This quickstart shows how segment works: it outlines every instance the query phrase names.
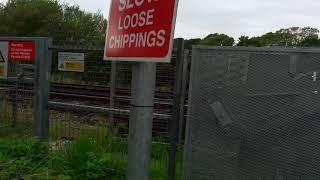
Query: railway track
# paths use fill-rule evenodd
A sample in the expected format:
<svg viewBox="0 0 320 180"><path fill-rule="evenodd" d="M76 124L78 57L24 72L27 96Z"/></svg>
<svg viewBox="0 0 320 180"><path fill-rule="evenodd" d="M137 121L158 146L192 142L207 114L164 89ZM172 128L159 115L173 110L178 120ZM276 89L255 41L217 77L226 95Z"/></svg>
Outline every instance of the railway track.
<svg viewBox="0 0 320 180"><path fill-rule="evenodd" d="M77 85L61 84L57 84L53 83L50 88L50 92L51 98L77 99L81 100L94 102L97 103L108 104L110 100L110 87L98 86ZM165 108L172 107L173 103L173 97L172 93L168 92L156 92L155 99L155 106L162 106ZM123 88L117 88L115 91L114 101L122 104L126 104L130 103L131 97L131 90Z"/></svg>
<svg viewBox="0 0 320 180"><path fill-rule="evenodd" d="M99 106L105 107L109 105L110 99L110 87L100 86L76 85L68 84L52 83L50 87L50 99L56 101L62 102L83 103L86 105L90 105ZM173 106L173 95L170 91L164 92L157 91L155 94L155 102L154 106L155 108L155 112L160 113L166 114L171 113ZM114 102L117 108L122 109L128 109L130 106L131 94L130 89L122 88L117 88L115 91ZM8 84L10 94L13 95L15 94L19 96L27 96L32 97L34 93L33 88L33 84L23 83L19 83L17 90L15 84Z"/></svg>
<svg viewBox="0 0 320 180"><path fill-rule="evenodd" d="M50 90L51 88L51 92L58 92L69 93L67 92L76 93L89 95L96 96L110 96L110 88L105 86L95 86L81 85L61 84L55 83L51 83ZM126 97L130 97L132 91L128 88L116 88L115 94L121 97L125 96ZM163 100L172 99L173 97L172 92L166 91L168 92L163 92L157 91L155 95L157 99L165 99Z"/></svg>
<svg viewBox="0 0 320 180"><path fill-rule="evenodd" d="M63 102L70 103L78 103L92 106L103 107L109 107L110 97L110 88L103 86L74 85L66 84L52 83L50 87L50 97L51 101ZM156 113L167 115L171 115L173 106L173 95L171 91L163 92L157 91L155 97L155 103L154 107ZM116 109L128 110L130 106L131 94L130 89L122 88L117 88L115 91L115 95L114 100ZM32 97L34 93L32 84L20 83L17 89L14 83L8 85L9 88L8 93L12 95L16 95L22 99L21 97L25 96ZM154 118L153 133L162 137L166 137L168 130L168 120ZM121 115L114 113L114 121L117 123L128 123L129 119L129 115ZM83 112L75 111L73 113L81 113ZM65 111L60 109L62 113Z"/></svg>
<svg viewBox="0 0 320 180"><path fill-rule="evenodd" d="M50 96L52 99L73 100L80 99L78 100L85 101L94 102L94 104L108 103L110 100L110 88L105 86L99 86L77 85L53 83L52 83L50 87ZM33 85L25 83L20 83L17 89L16 89L14 84L8 84L8 89L11 93L16 91L18 94L26 96L33 96ZM161 92L159 91L155 93L155 104L162 106L172 106L173 96L171 92ZM131 98L131 90L123 88L116 88L115 93L114 100L122 103L126 102L130 102Z"/></svg>

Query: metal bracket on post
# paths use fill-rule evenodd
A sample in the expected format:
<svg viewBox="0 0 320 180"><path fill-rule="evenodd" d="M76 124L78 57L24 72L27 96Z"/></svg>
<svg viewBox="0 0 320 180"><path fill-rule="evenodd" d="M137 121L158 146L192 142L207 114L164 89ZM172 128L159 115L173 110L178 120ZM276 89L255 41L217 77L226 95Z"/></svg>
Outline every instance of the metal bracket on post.
<svg viewBox="0 0 320 180"><path fill-rule="evenodd" d="M170 142L169 156L168 177L169 180L174 180L175 178L176 164L176 154L178 145L179 131L179 123L181 108L180 104L185 102L181 102L181 97L182 81L183 77L182 77L184 61L184 39L180 38L179 37L176 44L177 50L175 76L174 94L173 115L171 120L169 124Z"/></svg>
<svg viewBox="0 0 320 180"><path fill-rule="evenodd" d="M135 63L132 67L132 97L130 117L129 127L128 148L128 166L127 179L132 180L148 180L149 178L150 158L151 154L152 132L153 117L154 103L155 83L156 75L156 63L145 63Z"/></svg>
<svg viewBox="0 0 320 180"><path fill-rule="evenodd" d="M35 42L36 42L36 48L35 71L35 90L34 95L35 93L34 102L34 131L37 136L43 139L47 139L49 135L49 114L48 110L49 92L50 69L51 60L49 50L49 43L50 45L49 39L45 38L37 38Z"/></svg>

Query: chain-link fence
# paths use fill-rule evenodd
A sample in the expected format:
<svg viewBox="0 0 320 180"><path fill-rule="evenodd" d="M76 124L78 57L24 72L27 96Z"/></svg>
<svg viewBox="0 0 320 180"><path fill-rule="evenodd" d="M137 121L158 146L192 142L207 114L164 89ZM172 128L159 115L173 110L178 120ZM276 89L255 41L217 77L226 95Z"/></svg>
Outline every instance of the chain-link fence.
<svg viewBox="0 0 320 180"><path fill-rule="evenodd" d="M58 149L65 144L85 136L90 136L93 142L102 145L111 139L116 150L118 146L123 147L121 151L124 151L123 157L127 155L127 138L129 127L129 123L131 103L131 89L132 63L124 62L113 62L103 61L103 49L78 47L58 46L53 46L51 49L52 55L50 100L49 105L50 112L49 117L50 126L49 133L49 137L55 149ZM162 172L154 179L160 179L167 176L168 167L169 137L178 136L179 129L170 132L170 128L171 122L177 122L181 119L184 120L184 113L179 111L182 117L173 115L176 108L184 109L184 97L185 91L181 94L181 86L179 89L175 88L177 81L181 81L184 87L187 85L188 67L189 60L183 61L184 50L180 48L180 59L177 58L177 48L174 48L174 55L170 64L157 64L156 90L155 94L153 126L153 142L152 159L153 163L160 163L156 169ZM178 164L177 177L181 177L181 168L182 156L179 149L178 156ZM83 61L75 65L72 56L83 57ZM61 63L62 54L70 56L66 59L68 62ZM176 144L170 151L176 152ZM117 156L110 158L117 162ZM176 101L177 99L182 100L182 105ZM66 69L66 63L73 65L68 65L70 69ZM73 67L80 67L78 72ZM179 127L184 127L183 122ZM172 158L175 162L176 155ZM122 152L112 152L118 154ZM171 163L174 167L176 163ZM181 135L178 138L183 139ZM184 68L176 68L180 66ZM176 78L178 74L180 78Z"/></svg>
<svg viewBox="0 0 320 180"><path fill-rule="evenodd" d="M0 84L0 119L1 137L14 135L16 137L36 135L43 139L48 139L51 152L60 152L69 148L85 141L86 145L90 144L90 148L85 150L89 152L100 149L113 163L109 173L121 179L125 179L128 149L127 140L131 102L131 80L132 76L131 63L125 62L111 62L103 61L103 48L97 48L58 46L50 46L50 40L43 38L4 38L6 48L9 41L30 42L36 46L33 50L35 58L27 60L10 60L8 66L8 77L1 77ZM176 138L180 129L168 128L184 118L184 113L176 110L184 107L184 93L180 93L181 87L177 88L177 82L187 85L187 68L177 68L181 67L188 67L188 61L183 61L183 41L181 38L179 48L175 47L171 64L157 64L157 70L156 87L153 118L153 133L151 173L152 178L161 179L167 177L169 153L169 149L175 153L177 148ZM181 151L179 147L177 177L181 177L181 168L182 157ZM1 47L1 51L11 53L8 49ZM172 165L175 166L176 155L174 155ZM84 147L78 147L77 151L82 151ZM170 147L168 142L173 142L174 146ZM52 166L59 166L50 160ZM182 113L182 117L173 115ZM169 141L169 137L174 141ZM3 70L0 75L3 76ZM180 135L181 140L184 137Z"/></svg>
<svg viewBox="0 0 320 180"><path fill-rule="evenodd" d="M55 139L63 138L72 139L80 135L82 131L87 131L105 133L111 130L124 135L128 134L128 125L131 95L131 67L130 63L124 62L118 62L114 63L103 61L103 50L90 48L61 46L54 46L52 49L52 56L50 100L50 123L51 137ZM171 116L173 108L173 92L175 80L175 55L171 64L157 64L157 70L156 93L154 108L155 115L153 133L155 138L165 139L168 138L168 122ZM84 72L76 72L68 70L59 70L59 53L79 53L84 55ZM103 133L99 136L104 137Z"/></svg>
<svg viewBox="0 0 320 180"><path fill-rule="evenodd" d="M45 119L46 105L46 92L48 85L47 77L50 75L47 65L49 61L47 58L48 53L49 40L45 38L30 38L8 37L0 37L0 62L1 66L0 81L0 119L1 135L7 136L10 135L24 135L28 134L31 135L33 130L35 135L45 137L46 135L42 134L42 130L46 129L46 125L41 120Z"/></svg>
<svg viewBox="0 0 320 180"><path fill-rule="evenodd" d="M195 47L193 51L192 69L189 106L189 116L185 149L185 160L184 179L206 179L229 180L233 179L250 180L273 180L296 179L311 180L320 179L320 149L318 145L320 140L319 110L320 106L319 85L320 51L316 49L255 48Z"/></svg>
<svg viewBox="0 0 320 180"><path fill-rule="evenodd" d="M6 135L12 133L25 134L29 134L32 132L34 115L34 110L33 106L34 98L33 100L34 94L33 90L34 88L33 65L29 63L21 62L8 62L8 78L0 80L0 120L1 134Z"/></svg>

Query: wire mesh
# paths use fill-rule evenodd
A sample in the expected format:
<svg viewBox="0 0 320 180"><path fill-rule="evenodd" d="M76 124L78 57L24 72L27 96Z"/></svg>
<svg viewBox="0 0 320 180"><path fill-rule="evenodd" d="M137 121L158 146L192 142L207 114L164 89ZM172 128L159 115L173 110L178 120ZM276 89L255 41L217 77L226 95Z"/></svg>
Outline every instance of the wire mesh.
<svg viewBox="0 0 320 180"><path fill-rule="evenodd" d="M72 139L87 132L102 132L97 136L102 137L109 131L115 131L124 136L128 134L128 126L131 95L131 63L125 62L116 62L115 81L115 89L111 90L111 78L112 62L103 61L103 49L79 47L55 46L52 49L52 57L50 97L50 101L55 102L66 103L70 105L86 106L93 107L86 110L80 107L74 107L73 109L51 108L50 113L50 125L51 137L54 139ZM154 119L154 126L153 131L154 137L164 139L168 137L168 118L163 118L171 115L173 102L173 91L175 71L175 64L173 58L173 63L169 64L158 64L157 69L156 98L153 112L158 115ZM61 52L76 53L84 53L85 59L85 65L84 72L70 72L58 70L58 54ZM114 109L113 113L103 111L107 108ZM99 114L94 110L89 110L93 108L98 108ZM112 99L112 108L110 105Z"/></svg>
<svg viewBox="0 0 320 180"><path fill-rule="evenodd" d="M61 149L72 142L76 143L84 137L90 137L90 142L96 145L104 151L110 153L110 160L115 163L121 163L121 168L118 164L116 167L110 166L112 170L116 170L121 172L123 179L125 179L128 149L127 139L129 124L131 101L131 75L132 77L131 63L125 62L119 62L113 63L102 60L103 53L102 49L96 49L75 47L56 46L52 48L52 70L49 107L50 111L49 118L50 125L49 134L52 149L57 150ZM166 175L168 163L168 151L169 147L165 143L169 136L169 123L173 110L173 91L175 75L175 57L171 64L157 64L156 94L154 106L153 133L153 137L155 141L161 143L152 143L152 160L151 175L153 179L163 179ZM58 56L59 52L63 52L84 53L84 58L85 65L84 72L64 72L58 70ZM181 151L179 151L179 162L181 162ZM182 176L179 172L176 176ZM111 86L114 81L114 88ZM112 72L115 67L114 75ZM116 78L112 80L113 75ZM181 168L177 171L181 172Z"/></svg>
<svg viewBox="0 0 320 180"><path fill-rule="evenodd" d="M131 63L117 62L115 70L114 90L112 86L113 63L102 60L103 49L65 46L52 46L48 55L53 56L44 63L36 61L38 66L24 62L9 62L8 79L0 80L0 121L1 135L7 136L13 133L19 137L26 135L34 136L41 133L40 137L47 138L47 112L49 108L49 147L52 153L65 153L67 158L73 156L79 161L83 162L85 172L88 164L85 159L81 160L79 154L84 158L92 158L92 152L103 155L100 159L105 163L108 176L116 175L116 179L125 179L128 152L127 139L131 97ZM173 56L173 62L169 64L157 64L157 77L154 110L153 136L155 141L152 143L151 168L150 172L152 179L163 179L167 176L168 154L169 145L165 142L169 135L169 123L172 119L174 100L174 92L176 60ZM60 52L69 53L84 53L84 72L70 72L58 70L59 63L58 58ZM48 82L46 76L50 82L50 98L48 103L46 96L46 86ZM62 166L52 159L47 166ZM51 72L47 71L45 64L52 62ZM181 162L182 154L180 148L177 159ZM72 177L82 177L78 174L72 174ZM181 175L180 168L177 172L177 177ZM36 76L35 73L42 74ZM70 159L65 161L69 163Z"/></svg>
<svg viewBox="0 0 320 180"><path fill-rule="evenodd" d="M94 50L86 48L64 47L57 47L52 50L52 57L50 97L50 101L59 102L70 104L100 107L107 107L110 99L110 72L111 64L102 60L102 50ZM96 134L101 131L101 135L96 137L102 137L106 136L107 129L108 125L108 114L104 113L98 113L89 111L85 111L76 108L72 109L54 108L56 109L50 109L50 137L55 140L63 139L72 140L84 134ZM79 72L58 71L58 54L61 52L76 53L82 53L85 55L84 66L85 68L83 73Z"/></svg>
<svg viewBox="0 0 320 180"><path fill-rule="evenodd" d="M246 48L216 48L198 47L193 50L192 70L189 105L189 114L185 152L185 158L184 179L219 179L260 180L306 179L311 180L320 178L319 158L320 148L318 144L320 139L319 108L319 65L320 51L312 49L292 49L276 48L272 49Z"/></svg>
<svg viewBox="0 0 320 180"><path fill-rule="evenodd" d="M9 62L8 67L8 78L0 80L0 116L0 126L4 135L13 134L29 134L32 132L33 124L33 111L34 113L33 104L34 90L33 73L33 65L25 62Z"/></svg>

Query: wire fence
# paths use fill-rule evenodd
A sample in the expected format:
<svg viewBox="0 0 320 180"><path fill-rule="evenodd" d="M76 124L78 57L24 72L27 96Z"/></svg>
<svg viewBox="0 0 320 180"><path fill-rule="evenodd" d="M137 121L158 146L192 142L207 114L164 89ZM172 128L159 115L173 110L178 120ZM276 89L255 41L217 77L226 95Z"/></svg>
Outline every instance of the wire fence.
<svg viewBox="0 0 320 180"><path fill-rule="evenodd" d="M101 137L110 130L124 135L128 135L128 125L131 95L131 63L119 62L112 64L111 62L103 61L103 50L99 49L59 46L54 46L52 50L51 84L50 99L52 103L50 114L50 130L54 132L53 135L54 139L61 138L73 139L84 131L91 131L102 132ZM169 64L158 64L157 69L156 94L154 108L155 115L153 133L156 138L164 139L168 138L168 122L172 113L173 103L173 90L175 78L175 57L173 57L173 63ZM59 53L84 53L84 72L71 72L59 70ZM58 108L64 105L70 106L68 109L62 108ZM114 85L111 87L112 79L114 76ZM112 68L115 69L112 76Z"/></svg>
<svg viewBox="0 0 320 180"><path fill-rule="evenodd" d="M110 135L121 139L116 139L117 144L127 143L126 138L128 134L131 102L131 76L132 74L131 63L123 62L107 62L102 60L103 50L99 49L57 46L52 48L52 68L50 99L49 105L50 109L50 121L49 137L54 143L56 147L62 145L66 142L75 140L84 135L88 135L94 139L98 144L103 144ZM172 63L168 64L157 64L156 87L153 118L153 140L164 144L159 145L152 143L156 147L161 147L160 149L154 148L152 154L156 154L160 152L161 157L152 157L153 161L160 161L159 167L164 175L168 170L169 148L168 143L169 138L174 138L170 132L170 122L180 120L173 118L173 113L176 106L175 97L177 95L184 100L181 93L175 91L175 86L177 82L176 75L183 72L177 72L176 66L180 63L186 63L187 68L189 61L185 61L179 62L176 55L177 49L172 59ZM59 53L84 53L84 72L69 72L59 70ZM177 177L181 178L181 163L182 155L178 152L178 162ZM185 72L185 77L190 74ZM176 152L176 147L171 150ZM161 179L161 176L153 178ZM172 132L177 134L180 132ZM189 78L184 78L185 81Z"/></svg>
<svg viewBox="0 0 320 180"><path fill-rule="evenodd" d="M49 136L54 139L72 139L80 135L83 129L101 129L105 132L109 131L116 132L124 136L128 134L128 125L131 95L131 63L125 62L120 62L112 63L107 61L103 61L103 48L60 45L62 46L51 46L49 50L49 56L46 63L51 65L51 70L45 74L49 77L50 85L50 99L46 103L42 105L45 110L48 104L50 113L49 118ZM37 111L43 111L34 107L35 99L40 100L37 104L41 106L42 101L38 86L45 82L39 82L39 74L35 75L36 68L43 69L39 64L33 64L26 61L10 61L8 68L8 79L2 79L0 84L1 102L1 117L1 126L7 126L13 124L12 127L23 124L19 120L23 122L30 122L30 126L23 129L35 130L33 124L36 117L40 121L47 117L34 116ZM166 140L169 136L169 123L172 119L172 115L174 107L174 86L176 82L176 75L181 72L176 72L176 66L177 62L176 55L177 50L175 47L172 62L168 64L157 63L156 91L155 95L153 133L155 139L159 139ZM72 56L84 56L80 62ZM62 62L61 54L70 59L62 59L66 62ZM48 125L37 125L44 127ZM67 65L69 69L65 67Z"/></svg>
<svg viewBox="0 0 320 180"><path fill-rule="evenodd" d="M192 66L189 52L184 52L184 62L179 62L176 48L170 64L157 64L156 93L155 92L153 135L155 141L164 143L159 149L169 150L168 142L175 144L176 140L182 145L185 139L184 179L267 179L320 179L320 171L318 167L320 149L317 145L319 141L319 87L320 50L313 49L258 48L196 47L192 53ZM78 139L82 136L90 136L95 143L102 144L112 136L112 146L121 146L126 157L126 138L128 134L128 125L130 113L131 91L131 63L120 62L114 63L102 60L103 49L65 46L53 46L50 50L51 57L50 88L50 98L47 102L49 111L49 140L55 150L67 143ZM31 135L36 126L40 98L37 77L39 65L23 62L9 62L7 79L0 80L0 120L1 136L20 135ZM161 171L174 171L176 157L160 152L163 156L152 158L161 159ZM62 56L66 62L61 66ZM191 67L191 72L189 85L189 72ZM169 164L162 163L170 160ZM83 57L83 60L74 59ZM188 115L184 112L188 109ZM179 159L182 153L178 153ZM157 143L152 145L158 147Z"/></svg>
<svg viewBox="0 0 320 180"><path fill-rule="evenodd" d="M31 136L36 135L42 138L49 138L50 150L57 151L65 147L72 142L77 142L84 137L90 137L90 142L100 147L108 144L107 152L112 151L111 159L115 161L121 161L121 168L117 166L114 170L120 170L124 179L127 150L127 140L131 102L131 78L132 74L131 63L125 62L115 62L103 61L103 48L74 47L65 45L61 46L40 47L40 43L50 42L43 39L39 40L16 38L22 41L34 41L36 46L35 63L24 61L10 61L8 68L8 78L0 79L0 136ZM180 89L175 88L177 82L183 79L177 79L177 75L182 76L178 66L189 66L180 63L189 63L189 61L177 60L177 48L175 46L171 64L157 64L156 88L153 117L153 139L152 164L158 167L151 167L151 172L161 173L154 177L161 179L167 176L169 144L169 138L174 138L171 133L170 126L174 122L180 120L173 116L175 109L180 107L175 100L183 98ZM181 177L181 165L179 162L177 172L177 177ZM178 154L180 163L182 158L181 149ZM50 91L47 91L48 83L50 83ZM122 156L119 160L117 154ZM118 150L122 152L112 152ZM176 151L175 147L171 150ZM184 72L185 76L189 74Z"/></svg>
<svg viewBox="0 0 320 180"><path fill-rule="evenodd" d="M160 160L162 164L157 168L167 172L167 161L173 158L166 152L154 153L160 149L170 149L166 143L178 140L181 145L185 139L184 179L241 179L245 180L266 179L320 179L319 160L320 149L317 145L320 139L319 130L319 85L320 51L316 49L200 47L196 47L192 53L192 66L189 52L184 52L184 62L179 62L176 48L170 64L157 64L157 73L154 112L153 134L154 140L165 144L153 144L153 159ZM121 146L126 157L126 137L128 133L128 124L130 112L131 90L131 63L119 62L115 63L103 61L103 48L72 47L63 45L50 47L51 73L47 76L50 83L50 100L42 100L39 88L39 64L32 64L24 62L9 62L8 79L0 79L0 120L1 136L20 135L31 135L36 126L35 116L39 116L39 102L45 101L45 109L49 109L49 140L55 150L67 143L76 140L80 137L86 135L92 138L93 142L103 144L112 135L112 146ZM84 59L76 63L72 56ZM67 57L70 56L61 64L61 56ZM189 85L189 72L191 67L191 72ZM177 112L177 108L185 110ZM44 131L46 124L42 124ZM67 66L69 69L61 70Z"/></svg>
<svg viewBox="0 0 320 180"><path fill-rule="evenodd" d="M1 132L5 135L9 134L12 132L22 134L31 134L32 132L34 115L33 102L34 93L33 92L33 65L28 63L22 62L9 62L8 67L8 78L0 80L0 124Z"/></svg>
<svg viewBox="0 0 320 180"><path fill-rule="evenodd" d="M319 64L320 53L318 49L255 48L198 47L193 49L193 59L189 105L189 117L187 131L187 138L185 146L185 158L184 179L209 179L248 180L261 179L266 180L273 179L277 180L290 179L320 179L319 158L320 147L318 146L320 138L319 113Z"/></svg>

